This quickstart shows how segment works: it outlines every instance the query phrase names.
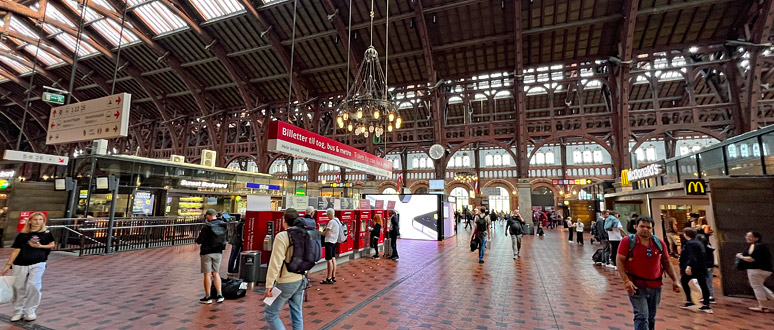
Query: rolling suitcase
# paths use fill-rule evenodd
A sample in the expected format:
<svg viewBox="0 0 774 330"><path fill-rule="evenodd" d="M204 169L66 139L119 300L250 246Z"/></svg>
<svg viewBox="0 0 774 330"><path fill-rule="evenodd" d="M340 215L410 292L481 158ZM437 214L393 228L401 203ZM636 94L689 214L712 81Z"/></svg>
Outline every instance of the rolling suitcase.
<svg viewBox="0 0 774 330"><path fill-rule="evenodd" d="M384 239L383 248L384 252L383 256L384 258L388 258L392 256L393 252L391 246L391 238L387 237Z"/></svg>

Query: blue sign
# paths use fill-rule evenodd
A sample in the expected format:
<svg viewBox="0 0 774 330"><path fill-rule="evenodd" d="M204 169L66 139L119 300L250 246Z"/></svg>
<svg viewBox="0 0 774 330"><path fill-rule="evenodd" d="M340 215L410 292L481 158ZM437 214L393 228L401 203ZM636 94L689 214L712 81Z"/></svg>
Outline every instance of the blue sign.
<svg viewBox="0 0 774 330"><path fill-rule="evenodd" d="M274 190L279 191L281 186L277 185L261 184L257 183L246 183L246 188L254 189L269 190Z"/></svg>

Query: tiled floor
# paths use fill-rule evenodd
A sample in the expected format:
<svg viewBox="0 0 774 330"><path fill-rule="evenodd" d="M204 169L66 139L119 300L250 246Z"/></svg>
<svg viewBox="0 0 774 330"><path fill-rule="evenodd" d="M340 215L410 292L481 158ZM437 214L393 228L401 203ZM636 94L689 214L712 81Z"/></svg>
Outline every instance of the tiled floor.
<svg viewBox="0 0 774 330"><path fill-rule="evenodd" d="M511 260L510 239L504 236L500 225L487 253L485 265L477 264L477 254L469 251L466 233L463 240L450 239L441 243L424 241L400 240L398 246L401 257L399 261L360 259L340 265L337 284L332 286L315 284L304 307L305 329L633 329L632 316L628 300L613 270L591 265L590 256L597 247L588 244L584 247L568 244L564 231L548 230L545 237L525 237L523 255L518 261ZM197 300L203 295L196 245L122 253L111 256L78 257L57 253L52 254L44 280L44 297L36 322L24 324L27 328L52 329L264 329L262 291L251 292L243 299L211 305L200 305ZM659 329L774 329L774 314L756 314L745 309L755 301L720 297L714 315L694 313L677 308L684 296L665 290L657 322ZM0 306L0 329L16 329L7 321L12 312L10 306ZM0 248L0 256L4 261L11 250ZM316 283L324 276L316 272L311 279ZM287 308L283 317L289 327Z"/></svg>

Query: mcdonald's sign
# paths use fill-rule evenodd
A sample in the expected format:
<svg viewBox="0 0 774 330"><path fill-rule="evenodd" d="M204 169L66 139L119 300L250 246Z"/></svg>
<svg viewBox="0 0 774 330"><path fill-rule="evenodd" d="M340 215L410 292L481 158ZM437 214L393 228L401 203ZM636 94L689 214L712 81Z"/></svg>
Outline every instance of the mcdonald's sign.
<svg viewBox="0 0 774 330"><path fill-rule="evenodd" d="M629 170L622 170L621 173L621 185L627 185L631 184L628 178L628 174Z"/></svg>
<svg viewBox="0 0 774 330"><path fill-rule="evenodd" d="M686 195L706 195L708 191L708 185L706 181L702 179L685 179L684 182L685 191Z"/></svg>

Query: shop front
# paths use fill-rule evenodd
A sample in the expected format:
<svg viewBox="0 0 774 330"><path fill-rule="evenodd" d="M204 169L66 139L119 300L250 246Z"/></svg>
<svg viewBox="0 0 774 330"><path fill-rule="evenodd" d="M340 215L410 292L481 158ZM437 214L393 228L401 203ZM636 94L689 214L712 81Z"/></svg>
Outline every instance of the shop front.
<svg viewBox="0 0 774 330"><path fill-rule="evenodd" d="M220 212L244 214L247 206L247 195L259 195L270 196L274 210L280 208L283 196L295 194L306 189L306 182L274 178L269 175L218 168L131 156L89 156L76 159L71 175L78 180L76 205L72 206L74 215L86 215L98 217L109 217L114 193L101 183L110 177L118 178L115 217L149 217L154 216L199 217L208 209L212 208Z"/></svg>

